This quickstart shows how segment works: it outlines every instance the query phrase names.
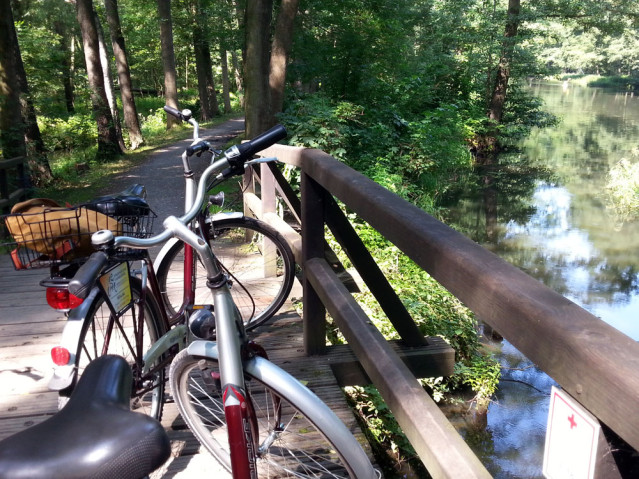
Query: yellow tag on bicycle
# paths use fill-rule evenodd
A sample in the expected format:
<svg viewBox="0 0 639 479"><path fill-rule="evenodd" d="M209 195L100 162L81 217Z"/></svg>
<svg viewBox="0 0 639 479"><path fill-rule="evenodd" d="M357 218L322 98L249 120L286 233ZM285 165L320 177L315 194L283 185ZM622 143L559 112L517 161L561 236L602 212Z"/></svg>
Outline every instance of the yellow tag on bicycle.
<svg viewBox="0 0 639 479"><path fill-rule="evenodd" d="M132 298L129 277L128 263L124 262L119 264L104 274L100 279L101 284L108 297L109 302L115 311L119 313L131 303Z"/></svg>

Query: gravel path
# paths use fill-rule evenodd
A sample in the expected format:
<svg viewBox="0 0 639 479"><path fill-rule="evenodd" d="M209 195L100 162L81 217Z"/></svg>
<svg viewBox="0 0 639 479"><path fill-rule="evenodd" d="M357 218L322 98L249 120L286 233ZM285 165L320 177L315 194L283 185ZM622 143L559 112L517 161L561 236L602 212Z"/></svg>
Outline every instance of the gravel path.
<svg viewBox="0 0 639 479"><path fill-rule="evenodd" d="M147 199L152 209L157 213L159 222L154 229L158 233L162 220L169 215L178 215L182 213L184 208L184 183L181 156L184 149L192 142L192 138L188 137L184 140L169 146L161 148L152 153L144 162L127 171L114 176L109 182L109 186L98 194L107 194L119 192L131 185L137 183L145 185L147 190ZM214 148L221 148L230 140L244 132L244 118L230 120L211 129L200 129L200 137L209 141ZM192 157L191 166L198 177L209 163L203 158Z"/></svg>

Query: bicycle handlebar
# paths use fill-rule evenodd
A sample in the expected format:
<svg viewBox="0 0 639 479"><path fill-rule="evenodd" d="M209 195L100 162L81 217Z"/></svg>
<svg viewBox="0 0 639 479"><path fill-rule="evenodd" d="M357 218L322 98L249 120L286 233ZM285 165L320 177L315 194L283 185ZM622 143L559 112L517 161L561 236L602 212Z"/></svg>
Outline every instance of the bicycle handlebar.
<svg viewBox="0 0 639 479"><path fill-rule="evenodd" d="M232 161L238 158L245 160L251 157L256 153L268 147L285 138L287 135L286 129L281 125L276 125L267 131L248 141L230 148L224 154Z"/></svg>
<svg viewBox="0 0 639 479"><path fill-rule="evenodd" d="M108 261L108 255L101 251L98 251L91 254L89 258L79 269L74 276L69 282L68 287L68 291L72 294L81 299L85 299L91 290L99 274L106 265Z"/></svg>
<svg viewBox="0 0 639 479"><path fill-rule="evenodd" d="M167 217L163 223L165 230L151 238L136 238L124 236L113 237L112 233L107 230L100 231L93 234L92 241L95 245L108 244L112 238L112 244L115 248L124 246L139 249L147 249L162 243L172 237L179 237L193 246L198 251L209 246L204 243L199 245L198 237L184 226L194 219L199 212L205 196L209 179L214 174L222 174L221 172L236 165L241 165L250 160L253 154L266 148L287 136L284 126L278 125L252 140L241 145L232 147L224 153L224 157L211 164L201 175L195 199L191 208L186 214L179 218L172 216ZM88 295L99 275L108 262L108 256L105 252L99 251L92 254L87 261L80 268L69 284L69 292L82 299Z"/></svg>
<svg viewBox="0 0 639 479"><path fill-rule="evenodd" d="M187 122L191 119L192 115L191 111L187 109L180 111L166 104L163 108L166 113L170 114L178 119L182 121L187 121Z"/></svg>
<svg viewBox="0 0 639 479"><path fill-rule="evenodd" d="M200 140L199 142L186 148L186 153L187 157L190 157L197 153L201 153L202 152L211 150L211 145L207 142L203 140Z"/></svg>

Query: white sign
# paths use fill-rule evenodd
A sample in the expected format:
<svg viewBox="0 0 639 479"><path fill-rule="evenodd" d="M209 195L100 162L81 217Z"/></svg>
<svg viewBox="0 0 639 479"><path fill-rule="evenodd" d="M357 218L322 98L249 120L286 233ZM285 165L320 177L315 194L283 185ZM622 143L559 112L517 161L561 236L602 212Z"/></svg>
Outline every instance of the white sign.
<svg viewBox="0 0 639 479"><path fill-rule="evenodd" d="M594 475L597 449L600 427L598 420L567 394L553 385L551 393L544 456L543 473L547 479L592 479Z"/></svg>
<svg viewBox="0 0 639 479"><path fill-rule="evenodd" d="M120 312L131 303L132 295L129 280L129 272L127 263L123 262L106 273L99 279L108 297L109 301L116 312Z"/></svg>

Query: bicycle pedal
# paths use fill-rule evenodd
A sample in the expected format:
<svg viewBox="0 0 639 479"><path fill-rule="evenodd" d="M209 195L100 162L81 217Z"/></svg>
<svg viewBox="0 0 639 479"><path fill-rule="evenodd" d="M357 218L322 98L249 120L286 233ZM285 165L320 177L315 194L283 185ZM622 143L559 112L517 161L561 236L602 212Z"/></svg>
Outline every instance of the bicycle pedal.
<svg viewBox="0 0 639 479"><path fill-rule="evenodd" d="M221 390L221 377L218 371L214 370L210 368L208 362L205 360L201 360L198 362L198 366L202 374L202 379L204 383L211 391L220 392Z"/></svg>

